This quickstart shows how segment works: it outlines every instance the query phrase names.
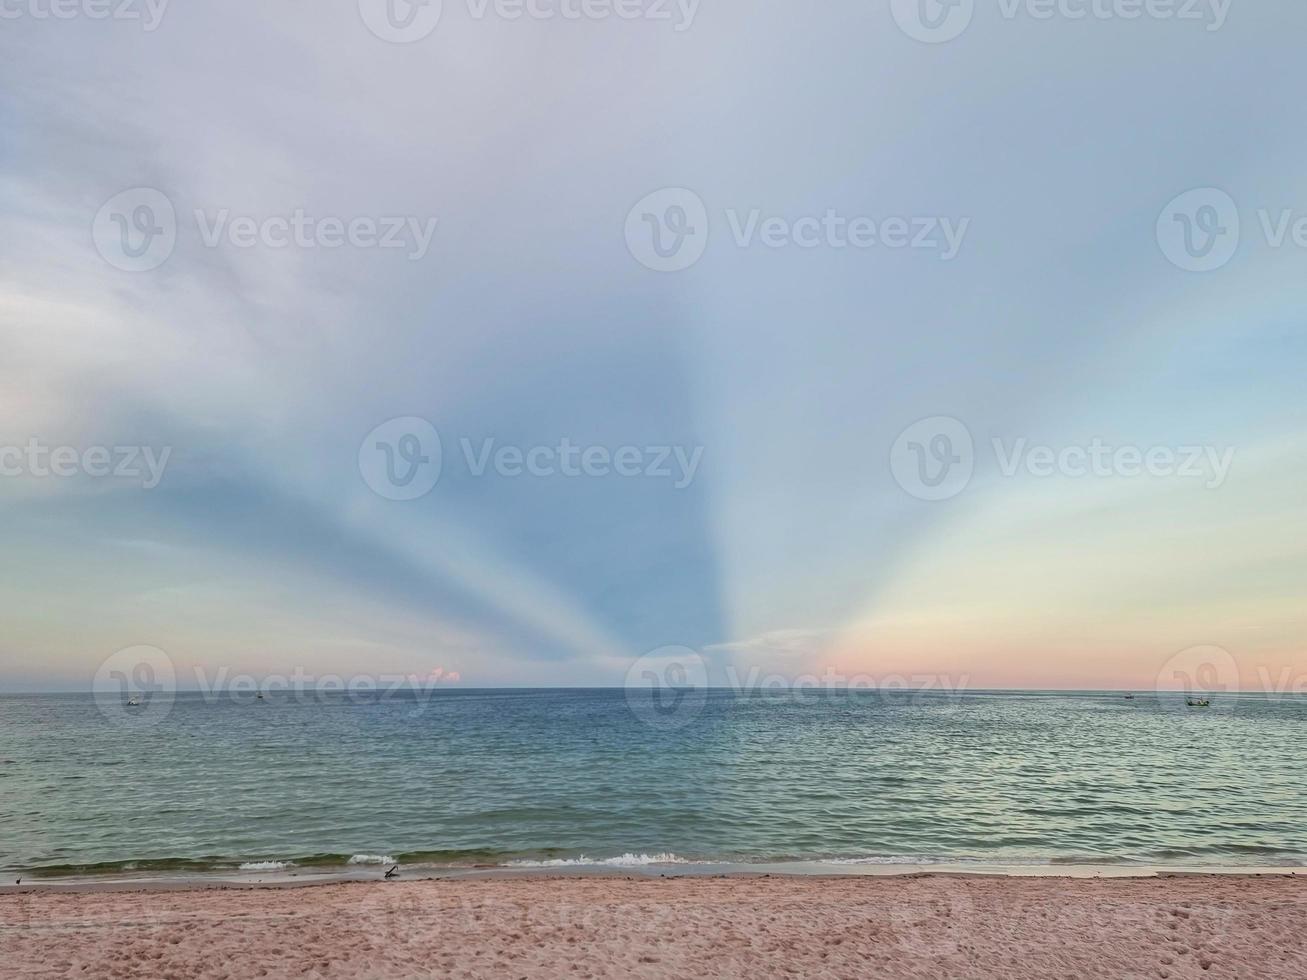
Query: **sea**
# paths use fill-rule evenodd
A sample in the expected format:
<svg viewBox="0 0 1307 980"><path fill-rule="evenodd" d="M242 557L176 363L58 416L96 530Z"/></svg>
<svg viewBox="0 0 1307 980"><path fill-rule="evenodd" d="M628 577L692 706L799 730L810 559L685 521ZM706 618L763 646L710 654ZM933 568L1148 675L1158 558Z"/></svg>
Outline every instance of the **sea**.
<svg viewBox="0 0 1307 980"><path fill-rule="evenodd" d="M0 870L30 877L194 874L380 867L611 868L812 862L849 867L860 864L1295 866L1307 863L1307 698L1223 694L1206 707L1189 707L1181 694L1098 692L737 691L660 692L617 690L444 690L434 692L178 694L136 706L79 694L0 696Z"/></svg>

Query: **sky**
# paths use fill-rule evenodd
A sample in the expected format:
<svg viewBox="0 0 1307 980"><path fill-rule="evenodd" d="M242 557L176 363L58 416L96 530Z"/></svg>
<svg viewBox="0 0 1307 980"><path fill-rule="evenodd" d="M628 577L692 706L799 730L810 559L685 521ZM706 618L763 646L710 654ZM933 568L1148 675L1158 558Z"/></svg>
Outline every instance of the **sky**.
<svg viewBox="0 0 1307 980"><path fill-rule="evenodd" d="M0 690L85 690L115 652L145 644L165 652L184 687L219 673L456 673L462 686L617 685L668 645L695 650L715 684L752 672L790 683L809 674L988 688L1163 688L1194 649L1220 648L1229 687L1307 680L1307 538L1304 531L1307 214L1300 51L1307 11L1297 0L1136 4L1089 3L718 0L708 3L443 0L127 3L106 19L97 0L77 0L56 18L46 0L7 0L0 13Z"/></svg>

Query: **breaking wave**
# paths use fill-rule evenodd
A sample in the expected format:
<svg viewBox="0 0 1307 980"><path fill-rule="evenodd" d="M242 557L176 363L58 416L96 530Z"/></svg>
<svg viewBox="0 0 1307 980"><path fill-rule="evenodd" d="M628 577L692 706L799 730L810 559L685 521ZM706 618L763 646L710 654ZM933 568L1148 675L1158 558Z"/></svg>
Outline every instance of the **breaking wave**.
<svg viewBox="0 0 1307 980"><path fill-rule="evenodd" d="M688 864L697 863L670 853L661 853L653 854L628 852L620 856L605 858L590 858L583 855L576 858L563 858L540 860L512 860L505 863L505 867L542 867L587 866L635 867L669 864Z"/></svg>

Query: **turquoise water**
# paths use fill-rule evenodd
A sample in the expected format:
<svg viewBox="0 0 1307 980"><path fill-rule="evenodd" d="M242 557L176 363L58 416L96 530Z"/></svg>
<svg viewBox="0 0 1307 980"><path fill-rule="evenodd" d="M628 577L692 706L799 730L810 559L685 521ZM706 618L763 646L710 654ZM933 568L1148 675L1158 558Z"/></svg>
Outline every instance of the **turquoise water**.
<svg viewBox="0 0 1307 980"><path fill-rule="evenodd" d="M971 860L990 862L1128 862L1226 865L1300 863L1307 851L1307 796L1302 787L1307 751L1307 700L1223 696L1207 709L1185 708L1183 698L1108 694L817 692L749 695L717 690L667 722L666 706L630 702L622 690L440 692L429 699L271 694L263 701L181 694L166 715L139 722L100 711L91 695L0 697L0 868L47 874L118 871L231 869L267 861L303 867L387 859L436 864L590 861Z"/></svg>

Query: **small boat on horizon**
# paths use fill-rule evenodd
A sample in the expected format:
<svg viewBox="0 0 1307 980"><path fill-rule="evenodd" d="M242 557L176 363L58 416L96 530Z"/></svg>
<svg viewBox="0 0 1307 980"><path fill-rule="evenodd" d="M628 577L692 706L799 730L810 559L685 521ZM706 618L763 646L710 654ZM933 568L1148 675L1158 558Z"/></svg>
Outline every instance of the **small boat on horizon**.
<svg viewBox="0 0 1307 980"><path fill-rule="evenodd" d="M1185 700L1188 707L1206 707L1210 706L1210 699L1206 698L1190 697Z"/></svg>

